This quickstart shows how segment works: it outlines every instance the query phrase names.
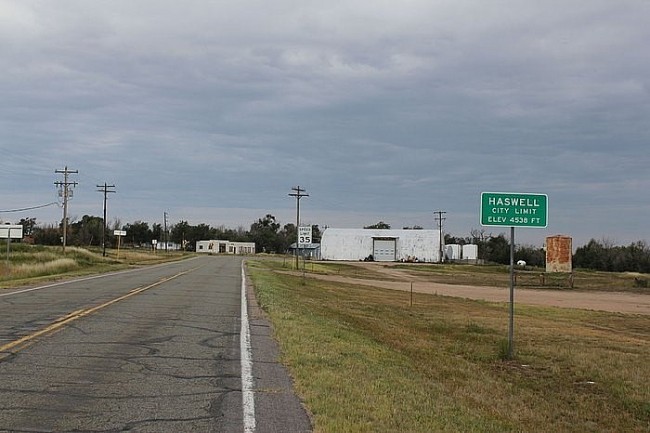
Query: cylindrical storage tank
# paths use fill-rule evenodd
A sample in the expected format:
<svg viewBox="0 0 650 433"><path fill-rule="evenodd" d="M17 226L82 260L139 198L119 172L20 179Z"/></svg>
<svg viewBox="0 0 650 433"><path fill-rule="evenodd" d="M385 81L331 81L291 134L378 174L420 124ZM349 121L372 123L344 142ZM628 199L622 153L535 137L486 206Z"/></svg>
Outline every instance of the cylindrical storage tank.
<svg viewBox="0 0 650 433"><path fill-rule="evenodd" d="M561 272L568 273L572 272L572 238L564 235L555 235L546 238L546 272Z"/></svg>
<svg viewBox="0 0 650 433"><path fill-rule="evenodd" d="M477 260L478 258L478 246L475 244L467 244L462 246L462 258L465 260Z"/></svg>
<svg viewBox="0 0 650 433"><path fill-rule="evenodd" d="M461 245L457 244L448 244L445 246L446 250L446 258L453 261L462 259L461 258Z"/></svg>

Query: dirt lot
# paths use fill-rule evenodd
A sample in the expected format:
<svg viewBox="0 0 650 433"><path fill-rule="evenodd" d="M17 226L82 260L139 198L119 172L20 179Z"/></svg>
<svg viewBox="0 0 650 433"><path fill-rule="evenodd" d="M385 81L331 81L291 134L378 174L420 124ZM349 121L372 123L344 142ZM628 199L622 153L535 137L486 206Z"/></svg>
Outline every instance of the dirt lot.
<svg viewBox="0 0 650 433"><path fill-rule="evenodd" d="M562 307L646 315L650 314L650 295L616 292L588 292L564 290L519 289L515 288L515 303L533 305ZM369 268L376 272L385 274L392 281L373 279L366 279L354 278L331 275L309 274L311 278L366 285L395 290L410 291L412 286L414 292L433 294L483 300L494 302L509 302L509 287L493 287L444 284L427 281L418 278L394 268L381 266L374 263L359 262L354 265Z"/></svg>

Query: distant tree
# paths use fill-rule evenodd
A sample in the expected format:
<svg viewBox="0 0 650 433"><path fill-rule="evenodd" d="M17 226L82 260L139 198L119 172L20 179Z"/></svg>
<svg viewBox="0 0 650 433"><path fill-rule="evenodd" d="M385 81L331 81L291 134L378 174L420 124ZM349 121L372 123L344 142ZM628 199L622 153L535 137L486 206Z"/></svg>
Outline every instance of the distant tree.
<svg viewBox="0 0 650 433"><path fill-rule="evenodd" d="M475 229L470 230L470 235L466 239L468 244L473 244L477 245L478 249L478 258L484 260L490 260L486 257L487 245L488 240L492 238L492 235L488 233L483 228L479 229L473 228Z"/></svg>
<svg viewBox="0 0 650 433"><path fill-rule="evenodd" d="M191 225L186 221L180 221L171 228L170 233L170 240L173 242L184 245L184 249L192 251L195 250L196 242L202 240L209 240L213 239L226 240L231 240L233 231L222 227L218 229L210 227L208 224L202 223L195 226Z"/></svg>
<svg viewBox="0 0 650 433"><path fill-rule="evenodd" d="M319 243L321 242L322 234L320 230L319 225L312 225L312 242L315 243Z"/></svg>
<svg viewBox="0 0 650 433"><path fill-rule="evenodd" d="M164 241L164 237L162 224L158 223L154 223L152 227L152 239L154 239L160 241Z"/></svg>
<svg viewBox="0 0 650 433"><path fill-rule="evenodd" d="M453 236L449 234L444 234L444 243L447 244L458 244L463 245L469 242L464 238L458 237Z"/></svg>
<svg viewBox="0 0 650 433"><path fill-rule="evenodd" d="M187 239L196 244L196 241L203 240L218 239L217 235L216 230L207 224L202 223L192 227Z"/></svg>
<svg viewBox="0 0 650 433"><path fill-rule="evenodd" d="M97 246L101 244L103 229L103 218L95 216L84 215L81 220L75 222L69 225L68 230L68 245L87 246Z"/></svg>
<svg viewBox="0 0 650 433"><path fill-rule="evenodd" d="M233 241L246 242L252 242L249 232L242 226L238 226L238 228L234 230L231 230L233 234Z"/></svg>
<svg viewBox="0 0 650 433"><path fill-rule="evenodd" d="M587 244L581 247L577 248L573 258L573 263L575 267L604 271L623 272L638 272L645 273L650 272L650 249L645 242L639 242L633 243L628 246L614 246L612 242L607 240L599 241L591 239Z"/></svg>
<svg viewBox="0 0 650 433"><path fill-rule="evenodd" d="M627 247L627 250L632 268L637 272L646 273L650 273L650 248L645 241L639 241L634 243Z"/></svg>
<svg viewBox="0 0 650 433"><path fill-rule="evenodd" d="M364 229L390 229L391 227L390 225L382 221L379 221L378 223L364 227Z"/></svg>
<svg viewBox="0 0 650 433"><path fill-rule="evenodd" d="M127 237L131 243L132 242L134 246L141 246L150 243L153 238L153 233L149 227L149 223L140 221L135 221L135 222L126 224L124 228L127 233Z"/></svg>
<svg viewBox="0 0 650 433"><path fill-rule="evenodd" d="M602 269L603 265L601 261L605 255L603 245L594 239L591 239L587 244L581 247L577 248L572 260L574 266L579 268L592 269L597 270Z"/></svg>
<svg viewBox="0 0 650 433"><path fill-rule="evenodd" d="M279 251L286 252L292 244L296 243L297 239L297 230L295 224L289 223L284 225L282 229L278 234L278 247Z"/></svg>
<svg viewBox="0 0 650 433"><path fill-rule="evenodd" d="M169 239L170 241L180 245L184 248L187 243L188 236L193 238L191 231L191 227L187 221L181 221L174 225L170 228Z"/></svg>
<svg viewBox="0 0 650 433"><path fill-rule="evenodd" d="M23 235L26 236L31 236L33 233L34 229L36 226L36 218L21 218L18 224L23 226Z"/></svg>
<svg viewBox="0 0 650 433"><path fill-rule="evenodd" d="M515 255L515 263L519 260L524 260L528 265L538 267L544 267L546 263L546 256L545 252L543 248L538 248L531 245L524 245L516 248Z"/></svg>
<svg viewBox="0 0 650 433"><path fill-rule="evenodd" d="M484 242L491 237L491 235L486 233L486 229L474 229L470 230L470 235L468 240L470 240L470 243L477 244Z"/></svg>
<svg viewBox="0 0 650 433"><path fill-rule="evenodd" d="M499 234L498 236L489 238L484 244L484 258L486 261L503 264L510 264L510 242L506 239L504 234Z"/></svg>
<svg viewBox="0 0 650 433"><path fill-rule="evenodd" d="M223 224L215 228L211 228L203 234L207 237L202 237L202 240L214 239L217 240L231 240L229 237L229 233L232 229L226 228Z"/></svg>
<svg viewBox="0 0 650 433"><path fill-rule="evenodd" d="M423 230L423 227L422 227L418 225L413 225L415 226L406 226L402 228L405 230Z"/></svg>
<svg viewBox="0 0 650 433"><path fill-rule="evenodd" d="M52 225L48 225L43 227L39 226L35 227L33 231L34 243L40 245L61 245L61 238L62 234L58 226Z"/></svg>
<svg viewBox="0 0 650 433"><path fill-rule="evenodd" d="M211 238L215 239L226 240L234 242L251 242L250 234L244 227L240 226L236 229L227 228L223 225L211 230L214 233Z"/></svg>
<svg viewBox="0 0 650 433"><path fill-rule="evenodd" d="M263 252L282 253L286 251L282 249L282 242L279 242L278 233L281 225L272 214L268 214L263 218L261 218L256 222L251 225L249 233L252 241L256 243L256 250Z"/></svg>

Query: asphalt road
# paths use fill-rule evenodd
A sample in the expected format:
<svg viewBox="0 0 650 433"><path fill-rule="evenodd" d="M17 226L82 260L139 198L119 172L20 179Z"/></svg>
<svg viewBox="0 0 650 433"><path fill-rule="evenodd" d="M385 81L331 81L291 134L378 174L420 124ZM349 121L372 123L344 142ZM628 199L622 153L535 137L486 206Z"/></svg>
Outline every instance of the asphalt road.
<svg viewBox="0 0 650 433"><path fill-rule="evenodd" d="M277 360L277 348L270 334L269 323L258 313L252 314L249 325L245 320L249 310L257 311L251 290L242 290L242 258L209 256L153 267L39 287L0 291L0 431L24 432L302 432L310 430L309 419L292 391L289 377ZM241 375L250 357L250 385ZM243 292L247 294L251 308L242 309Z"/></svg>

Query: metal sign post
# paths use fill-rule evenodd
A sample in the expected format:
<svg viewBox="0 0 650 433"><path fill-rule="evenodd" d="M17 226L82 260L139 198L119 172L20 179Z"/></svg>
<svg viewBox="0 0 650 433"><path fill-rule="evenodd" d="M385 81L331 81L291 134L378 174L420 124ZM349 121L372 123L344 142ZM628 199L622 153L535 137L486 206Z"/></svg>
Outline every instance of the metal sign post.
<svg viewBox="0 0 650 433"><path fill-rule="evenodd" d="M515 286L514 269L515 237L515 227L534 228L547 228L548 214L548 198L547 194L488 192L482 192L481 197L481 226L510 226L510 264L509 287L509 318L508 341L508 359L512 359L514 355L514 290Z"/></svg>
<svg viewBox="0 0 650 433"><path fill-rule="evenodd" d="M514 263L515 241L515 227L510 227L510 264L509 287L509 315L508 348L508 359L512 359L514 354L514 289L515 285L514 272Z"/></svg>

